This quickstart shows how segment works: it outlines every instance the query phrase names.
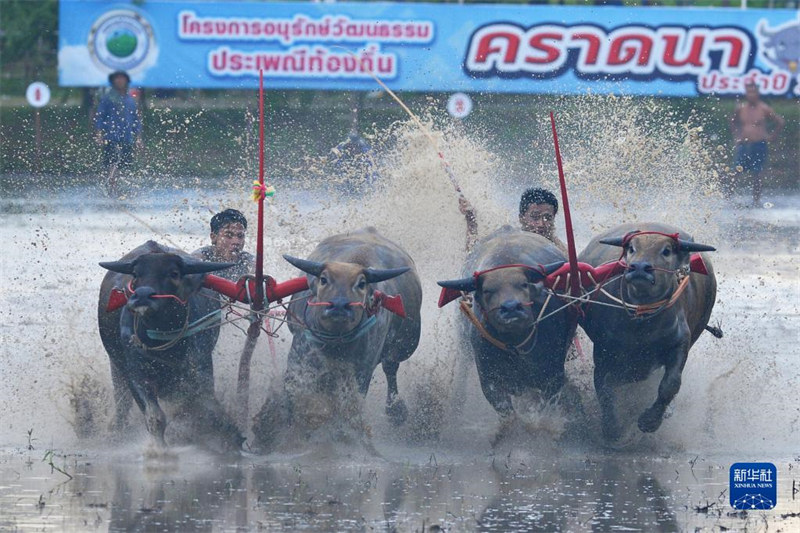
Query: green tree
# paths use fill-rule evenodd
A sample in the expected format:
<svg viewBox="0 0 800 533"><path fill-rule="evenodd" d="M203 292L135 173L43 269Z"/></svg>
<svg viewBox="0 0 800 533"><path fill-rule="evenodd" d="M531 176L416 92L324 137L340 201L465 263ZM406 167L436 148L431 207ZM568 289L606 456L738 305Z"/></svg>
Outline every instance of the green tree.
<svg viewBox="0 0 800 533"><path fill-rule="evenodd" d="M4 77L11 75L21 75L28 79L45 76L54 76L54 70L58 40L58 0L0 0L0 69Z"/></svg>

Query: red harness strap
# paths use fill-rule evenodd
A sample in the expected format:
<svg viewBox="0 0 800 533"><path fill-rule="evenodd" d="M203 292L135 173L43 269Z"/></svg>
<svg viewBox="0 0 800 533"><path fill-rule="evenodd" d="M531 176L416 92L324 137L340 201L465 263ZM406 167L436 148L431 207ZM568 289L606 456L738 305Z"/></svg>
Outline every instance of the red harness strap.
<svg viewBox="0 0 800 533"><path fill-rule="evenodd" d="M364 307L369 317L377 314L381 307L382 307L402 318L406 318L403 301L401 295L390 296L379 290L374 290L371 305L366 305L362 302L351 301L348 305L355 307ZM308 306L330 306L331 302L321 301L313 302L309 300L307 303Z"/></svg>
<svg viewBox="0 0 800 533"><path fill-rule="evenodd" d="M250 303L248 295L255 295L255 280L251 278L241 278L237 283L214 275L208 274L205 279L203 286L239 302ZM308 289L307 277L293 278L282 283L277 283L273 278L266 276L266 285L265 296L269 302L278 301L293 294ZM130 282L126 291L118 288L112 289L105 312L113 312L126 304L130 295L133 291ZM184 301L172 295L154 295L158 298L171 297L178 299L184 305Z"/></svg>
<svg viewBox="0 0 800 533"><path fill-rule="evenodd" d="M677 243L679 240L679 233L674 233L670 234L662 232L654 231L640 231L638 230L627 233L623 238L622 247L624 248L634 237L642 235L647 235L651 234L664 236L673 239Z"/></svg>
<svg viewBox="0 0 800 533"><path fill-rule="evenodd" d="M544 276L544 267L540 264L536 266L533 266L525 264L506 264L480 271L476 271L472 274L476 281L481 275L501 269L512 268L523 268L536 271L542 273ZM461 290L443 287L438 301L438 307L440 308L463 295ZM558 270L562 270L563 267Z"/></svg>
<svg viewBox="0 0 800 533"><path fill-rule="evenodd" d="M586 263L578 262L578 268L581 284L583 288L594 286L595 282L602 284L605 281L614 276L621 274L626 270L627 266L623 261L617 260L594 267ZM567 276L570 272L570 265L566 263L545 278L544 283L549 289L560 291L568 290ZM449 288L442 288L438 303L439 308L462 296L462 291ZM690 256L690 272L707 275L708 271L700 253L695 253ZM475 273L476 276L494 270L516 266L532 267L525 265L505 265Z"/></svg>
<svg viewBox="0 0 800 533"><path fill-rule="evenodd" d="M106 308L106 312L112 312L124 306L127 302L129 298L134 292L131 279L126 286L125 290L118 288L112 288ZM172 298L178 301L181 305L186 306L187 302L175 295L165 294L156 294L149 297L154 298Z"/></svg>
<svg viewBox="0 0 800 533"><path fill-rule="evenodd" d="M245 277L241 278L237 283L214 275L210 274L205 277L204 286L232 299L244 303L250 303L247 295L254 295L256 287L254 278ZM308 289L308 284L306 276L294 278L278 284L272 277L265 276L265 296L268 302L274 302L301 291Z"/></svg>

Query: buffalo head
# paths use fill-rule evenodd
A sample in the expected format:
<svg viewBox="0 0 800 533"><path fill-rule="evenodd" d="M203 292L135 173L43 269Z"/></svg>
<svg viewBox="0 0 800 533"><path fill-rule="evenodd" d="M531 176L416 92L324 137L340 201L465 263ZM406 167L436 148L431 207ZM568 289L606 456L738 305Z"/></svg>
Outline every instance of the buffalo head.
<svg viewBox="0 0 800 533"><path fill-rule="evenodd" d="M536 320L540 307L534 304L538 300L542 305L544 289L542 282L546 275L554 271L564 263L563 261L539 268L522 265L510 265L475 273L473 277L458 280L440 281L439 285L446 288L475 293L475 301L483 311L487 323L499 333L513 337L528 332Z"/></svg>
<svg viewBox="0 0 800 533"><path fill-rule="evenodd" d="M129 310L142 315L158 312L163 306L173 302L185 302L192 293L199 289L206 273L231 267L234 263L201 262L191 258L171 253L147 253L128 261L100 262L100 266L114 272L131 276L128 288L132 291L126 305Z"/></svg>
<svg viewBox="0 0 800 533"><path fill-rule="evenodd" d="M311 297L308 303L308 313L313 313L317 326L326 333L332 335L342 335L357 328L363 318L373 292L372 284L394 278L410 270L410 266L391 269L373 269L356 263L336 262L320 262L296 258L285 254L284 259L310 276L309 285Z"/></svg>
<svg viewBox="0 0 800 533"><path fill-rule="evenodd" d="M680 271L688 274L690 270L690 257L693 252L715 251L714 247L682 239L677 234L669 235L657 232L633 232L621 237L602 239L599 243L624 247L622 258L626 266L624 277L627 296L632 304L644 304L656 302L669 296L676 288L678 281L676 274Z"/></svg>

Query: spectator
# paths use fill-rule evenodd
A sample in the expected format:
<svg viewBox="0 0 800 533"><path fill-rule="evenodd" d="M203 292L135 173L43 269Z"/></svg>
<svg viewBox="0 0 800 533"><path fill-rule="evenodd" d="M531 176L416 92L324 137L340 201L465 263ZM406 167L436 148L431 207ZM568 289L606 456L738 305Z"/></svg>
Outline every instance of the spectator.
<svg viewBox="0 0 800 533"><path fill-rule="evenodd" d="M351 127L347 139L332 149L329 155L329 160L333 165L334 172L342 178L350 180L354 178L363 179L366 184L374 183L378 178L377 166L373 158L372 147L359 133L359 111L362 106L361 101L363 97L362 94L352 110Z"/></svg>
<svg viewBox="0 0 800 533"><path fill-rule="evenodd" d="M141 121L139 117L136 101L128 92L130 81L129 75L123 71L116 71L109 74L108 79L113 88L100 101L95 115L94 122L96 133L96 143L103 147L103 165L107 175L107 183L109 194L115 195L117 191L116 186L116 179L118 171L128 169L132 166L134 158L134 149L141 149Z"/></svg>
<svg viewBox="0 0 800 533"><path fill-rule="evenodd" d="M758 86L753 82L748 82L745 87L745 102L738 104L730 121L731 130L736 143L735 156L736 171L749 173L752 183L753 208L761 206L762 180L762 171L767 160L768 150L768 143L774 142L783 128L785 122L783 118L775 113L773 109L761 100Z"/></svg>
<svg viewBox="0 0 800 533"><path fill-rule="evenodd" d="M242 213L234 209L227 209L216 214L211 218L210 225L211 231L210 235L211 245L203 247L195 251L193 255L205 261L224 262L232 262L236 264L230 268L216 272L215 274L232 281L237 281L242 277L252 273L255 265L255 256L243 250L247 226L247 221Z"/></svg>

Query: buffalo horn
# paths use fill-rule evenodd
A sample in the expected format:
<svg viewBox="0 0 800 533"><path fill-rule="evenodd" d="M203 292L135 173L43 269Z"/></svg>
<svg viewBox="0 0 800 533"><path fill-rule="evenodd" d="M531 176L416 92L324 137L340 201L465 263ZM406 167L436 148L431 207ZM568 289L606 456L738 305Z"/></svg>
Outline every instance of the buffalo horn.
<svg viewBox="0 0 800 533"><path fill-rule="evenodd" d="M624 242L625 238L623 237L610 237L612 238L607 238L599 240L600 243L603 244L615 246L619 246L620 247L624 245Z"/></svg>
<svg viewBox="0 0 800 533"><path fill-rule="evenodd" d="M130 275L133 274L133 270L135 261L112 261L110 262L100 262L99 265L104 268L113 272Z"/></svg>
<svg viewBox="0 0 800 533"><path fill-rule="evenodd" d="M366 268L363 272L368 283L374 283L384 281L398 276L410 270L410 267L399 267L401 268L387 269L379 269Z"/></svg>
<svg viewBox="0 0 800 533"><path fill-rule="evenodd" d="M552 263L545 265L543 265L544 275L548 275L559 269L562 265L566 263L565 261L560 261Z"/></svg>
<svg viewBox="0 0 800 533"><path fill-rule="evenodd" d="M313 276L319 276L324 269L324 263L302 259L287 255L283 255L284 259L291 264L302 271Z"/></svg>
<svg viewBox="0 0 800 533"><path fill-rule="evenodd" d="M476 291L477 287L476 281L474 277L465 278L454 280L438 281L437 284L442 287L452 289L468 292Z"/></svg>
<svg viewBox="0 0 800 533"><path fill-rule="evenodd" d="M184 275L188 275L206 273L221 270L232 267L236 263L228 262L215 262L193 261L184 261L182 271Z"/></svg>
<svg viewBox="0 0 800 533"><path fill-rule="evenodd" d="M680 251L693 252L705 252L716 251L716 248L712 247L713 246L678 239L678 243Z"/></svg>

